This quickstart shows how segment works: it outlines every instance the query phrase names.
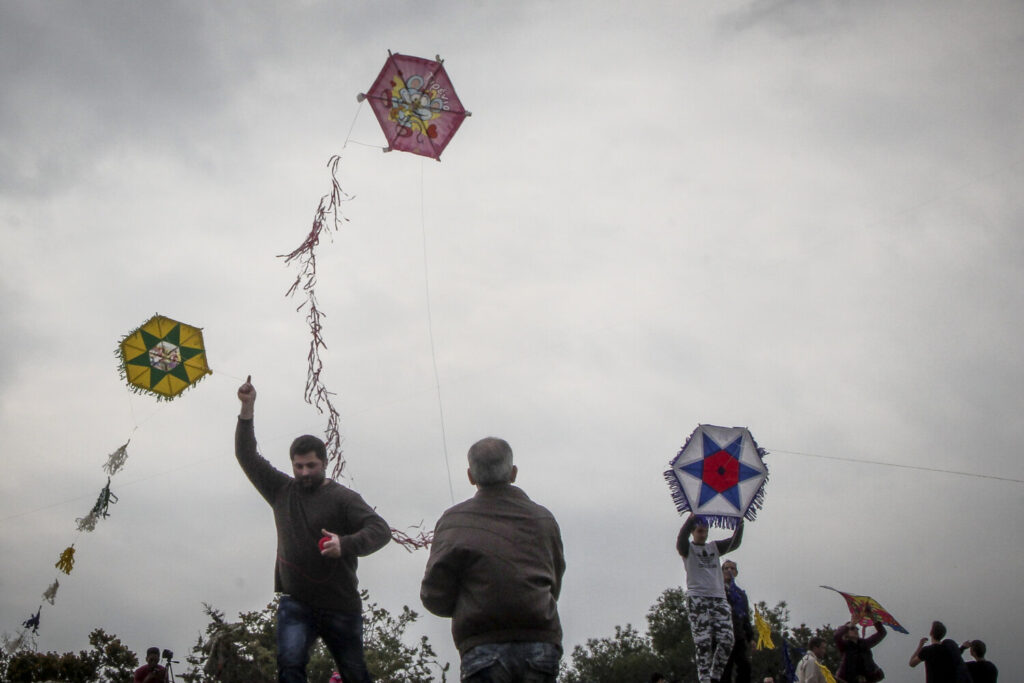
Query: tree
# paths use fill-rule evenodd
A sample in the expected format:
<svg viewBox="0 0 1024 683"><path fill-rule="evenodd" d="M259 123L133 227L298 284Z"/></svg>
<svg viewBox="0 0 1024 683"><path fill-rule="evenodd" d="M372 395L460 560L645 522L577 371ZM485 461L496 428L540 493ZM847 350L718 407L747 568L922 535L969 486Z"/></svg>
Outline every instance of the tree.
<svg viewBox="0 0 1024 683"><path fill-rule="evenodd" d="M658 669L670 680L685 681L696 680L695 649L690 629L688 611L686 606L685 593L681 587L665 589L647 615L648 627L653 647L663 661L662 667Z"/></svg>
<svg viewBox="0 0 1024 683"><path fill-rule="evenodd" d="M131 683L138 660L135 654L127 649L116 635L109 635L97 627L88 635L92 650L75 653L68 652L60 654L54 652L40 653L26 647L12 652L5 652L0 659L0 681L7 683L31 683L39 681L58 681L70 683Z"/></svg>
<svg viewBox="0 0 1024 683"><path fill-rule="evenodd" d="M649 637L640 633L631 625L627 624L625 628L615 626L615 636L608 638L596 638L588 639L585 646L575 646L571 655L571 664L563 668L561 679L564 683L617 683L647 680L651 673L660 667L661 662L657 654L653 651Z"/></svg>
<svg viewBox="0 0 1024 683"><path fill-rule="evenodd" d="M628 624L624 629L616 625L615 636L588 640L585 646L576 646L563 668L561 680L567 683L623 683L633 681L647 681L652 672L659 671L669 680L678 683L697 683L697 678L692 635L690 629L684 591L680 588L669 588L662 593L647 614L648 633L641 633ZM759 681L768 676L779 676L785 673L783 640L787 642L792 667L796 666L799 657L812 635L822 636L826 642L825 664L834 671L839 661L837 652L832 642L832 629L828 624L813 631L803 624L793 630L788 626L789 612L784 600L771 607L762 601L755 606L770 627L774 649L751 650L752 680Z"/></svg>
<svg viewBox="0 0 1024 683"><path fill-rule="evenodd" d="M276 620L277 602L276 598L262 610L239 614L239 622L227 623L223 613L209 605L204 605L204 610L211 620L186 659L192 669L178 677L190 683L271 683L276 680ZM406 629L420 617L405 605L397 617L370 600L366 590L361 593L364 604L364 646L367 665L374 678L380 682L427 683L435 681L435 671L439 671L441 683L445 682L449 665L438 662L435 651L424 635L415 646L406 644L404 638ZM316 642L307 669L309 681L326 682L334 670L334 661L321 641Z"/></svg>

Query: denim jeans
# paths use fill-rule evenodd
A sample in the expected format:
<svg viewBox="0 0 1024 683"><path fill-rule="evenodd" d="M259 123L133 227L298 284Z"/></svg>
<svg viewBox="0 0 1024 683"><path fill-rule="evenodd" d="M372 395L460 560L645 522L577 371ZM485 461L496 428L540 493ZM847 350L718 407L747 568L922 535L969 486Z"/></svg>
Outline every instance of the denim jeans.
<svg viewBox="0 0 1024 683"><path fill-rule="evenodd" d="M372 683L364 661L362 634L363 626L361 614L347 614L311 607L287 595L281 595L277 613L278 683L307 683L306 668L315 639L319 636L331 654L345 683Z"/></svg>
<svg viewBox="0 0 1024 683"><path fill-rule="evenodd" d="M535 642L512 642L480 645L466 652L461 659L461 680L465 683L555 683L557 676L561 652L559 647L551 643Z"/></svg>

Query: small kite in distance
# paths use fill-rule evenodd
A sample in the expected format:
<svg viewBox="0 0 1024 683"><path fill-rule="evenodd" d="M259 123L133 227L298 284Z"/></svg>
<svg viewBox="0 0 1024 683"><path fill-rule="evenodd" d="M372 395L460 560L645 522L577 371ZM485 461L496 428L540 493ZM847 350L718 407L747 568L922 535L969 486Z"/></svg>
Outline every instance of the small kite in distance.
<svg viewBox="0 0 1024 683"><path fill-rule="evenodd" d="M893 616L874 599L868 596L850 594L831 587L822 585L820 587L837 592L845 599L852 619L856 619L862 628L871 625L877 621L889 626L900 633L908 634L907 630L898 623Z"/></svg>

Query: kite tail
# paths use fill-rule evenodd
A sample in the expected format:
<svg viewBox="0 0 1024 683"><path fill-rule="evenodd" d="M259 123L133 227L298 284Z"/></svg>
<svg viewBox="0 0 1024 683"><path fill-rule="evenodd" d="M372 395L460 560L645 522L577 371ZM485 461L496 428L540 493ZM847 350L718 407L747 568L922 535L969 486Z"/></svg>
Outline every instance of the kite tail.
<svg viewBox="0 0 1024 683"><path fill-rule="evenodd" d="M316 249L323 234L338 231L342 223L348 220L341 212L341 204L351 198L341 187L337 177L340 155L334 155L328 161L331 177L331 191L321 197L310 231L301 244L289 254L278 255L287 264L297 260L299 272L284 296L291 297L300 291L306 298L295 310L307 309L306 321L309 327L311 338L308 355L307 380L304 399L322 414L326 411L329 417L325 437L329 464L333 462L332 476L337 479L342 473L345 463L341 445L340 426L340 415L329 397L334 394L328 390L320 377L323 367L319 350L328 348L322 336L322 319L325 315L318 306L315 291L317 279L316 264Z"/></svg>
<svg viewBox="0 0 1024 683"><path fill-rule="evenodd" d="M422 523L410 528L418 530L415 535L411 535L394 527L390 527L392 540L401 546L408 552L412 552L415 550L429 548L433 540L433 531L422 531Z"/></svg>

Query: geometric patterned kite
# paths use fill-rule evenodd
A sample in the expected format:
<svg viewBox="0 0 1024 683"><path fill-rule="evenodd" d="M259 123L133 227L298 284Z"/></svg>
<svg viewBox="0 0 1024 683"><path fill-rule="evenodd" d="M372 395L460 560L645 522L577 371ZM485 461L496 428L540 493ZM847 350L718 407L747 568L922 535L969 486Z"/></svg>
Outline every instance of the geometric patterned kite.
<svg viewBox="0 0 1024 683"><path fill-rule="evenodd" d="M741 517L752 521L763 504L764 486L768 477L768 470L762 459L768 452L758 447L749 431L742 427L723 427L711 425L701 425L689 436L664 475L669 484L673 499L680 514L688 511L705 518L709 525L734 529Z"/></svg>
<svg viewBox="0 0 1024 683"><path fill-rule="evenodd" d="M868 596L850 594L831 587L823 585L819 587L835 591L843 596L853 619L857 619L859 624L862 628L871 625L877 620L901 633L908 634L907 630L898 623L893 616L874 599Z"/></svg>
<svg viewBox="0 0 1024 683"><path fill-rule="evenodd" d="M211 372L207 363L201 330L157 314L137 329L125 336L119 344L120 373L135 393L151 393L159 400L171 400Z"/></svg>
<svg viewBox="0 0 1024 683"><path fill-rule="evenodd" d="M436 61L389 52L389 57L377 78L367 93L358 95L359 101L368 100L387 138L389 146L385 151L398 150L439 159L442 152L469 113L464 110L439 57Z"/></svg>

